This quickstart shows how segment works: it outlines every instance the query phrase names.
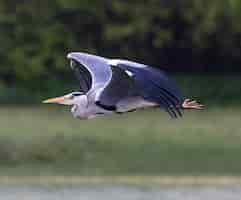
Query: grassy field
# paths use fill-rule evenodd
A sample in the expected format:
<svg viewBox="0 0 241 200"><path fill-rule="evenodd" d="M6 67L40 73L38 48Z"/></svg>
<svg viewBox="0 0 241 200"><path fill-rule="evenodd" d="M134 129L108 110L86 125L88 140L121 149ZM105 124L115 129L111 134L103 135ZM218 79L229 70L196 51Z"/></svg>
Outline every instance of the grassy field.
<svg viewBox="0 0 241 200"><path fill-rule="evenodd" d="M72 118L67 107L57 106L35 107L2 107L0 109L0 175L5 176L57 175L149 175L241 175L241 108L235 106L222 108L210 107L204 111L192 112L186 112L184 118L172 121L166 113L155 110L148 110L122 115L114 115L87 121L81 121Z"/></svg>

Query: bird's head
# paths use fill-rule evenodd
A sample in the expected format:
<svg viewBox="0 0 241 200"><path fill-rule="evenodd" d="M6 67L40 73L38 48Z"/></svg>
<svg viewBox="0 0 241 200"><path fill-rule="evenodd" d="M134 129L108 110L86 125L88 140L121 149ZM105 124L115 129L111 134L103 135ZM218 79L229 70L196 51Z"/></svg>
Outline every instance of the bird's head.
<svg viewBox="0 0 241 200"><path fill-rule="evenodd" d="M86 107L88 103L87 96L80 92L73 92L68 94L67 94L63 96L62 96L48 99L42 102L45 103L53 103L67 105L77 105L81 106Z"/></svg>

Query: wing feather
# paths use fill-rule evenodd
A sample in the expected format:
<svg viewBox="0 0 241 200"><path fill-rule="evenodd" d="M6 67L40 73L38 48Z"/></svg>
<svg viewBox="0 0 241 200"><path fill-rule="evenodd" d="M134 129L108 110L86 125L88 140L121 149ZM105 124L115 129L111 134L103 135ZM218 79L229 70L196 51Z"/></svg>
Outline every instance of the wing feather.
<svg viewBox="0 0 241 200"><path fill-rule="evenodd" d="M123 60L112 60L108 62L111 64L115 64L115 66L121 68L121 69L130 71L133 74L132 78L134 79L136 84L139 88L143 97L147 100L157 103L163 107L171 116L175 118L182 115L181 109L183 101L183 98L181 94L174 81L173 81L163 72L155 68L145 65L129 61Z"/></svg>
<svg viewBox="0 0 241 200"><path fill-rule="evenodd" d="M97 90L97 88L104 88L108 83L111 78L112 74L110 67L107 62L107 59L106 59L102 57L93 55L85 53L74 52L67 55L67 58L76 62L79 63L79 64L72 67L80 83L81 90L82 90L86 93L95 90Z"/></svg>
<svg viewBox="0 0 241 200"><path fill-rule="evenodd" d="M108 84L103 90L100 94L101 95L97 96L96 102L104 108L111 108L113 111L118 102L119 102L124 99L129 97L136 96L137 94L137 90L134 82L125 71L120 68L112 67L111 66L112 73L112 77Z"/></svg>

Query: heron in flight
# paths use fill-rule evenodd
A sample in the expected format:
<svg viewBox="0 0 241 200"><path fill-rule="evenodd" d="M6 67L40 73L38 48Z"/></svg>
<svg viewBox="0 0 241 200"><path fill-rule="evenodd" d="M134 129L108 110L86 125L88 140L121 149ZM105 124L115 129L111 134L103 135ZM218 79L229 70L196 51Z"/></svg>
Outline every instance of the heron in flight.
<svg viewBox="0 0 241 200"><path fill-rule="evenodd" d="M183 98L175 83L170 79L167 76L164 72L150 66L122 59L110 59L85 53L75 52L67 54L67 57L70 61L70 67L74 72L80 84L80 90L60 97L53 98L43 101L43 103L55 103L67 105L71 105L72 107L71 111L74 117L82 119L89 119L101 115L116 113L124 113L147 107L159 107L167 111L172 118L181 117L184 109L200 109L204 106L193 100Z"/></svg>

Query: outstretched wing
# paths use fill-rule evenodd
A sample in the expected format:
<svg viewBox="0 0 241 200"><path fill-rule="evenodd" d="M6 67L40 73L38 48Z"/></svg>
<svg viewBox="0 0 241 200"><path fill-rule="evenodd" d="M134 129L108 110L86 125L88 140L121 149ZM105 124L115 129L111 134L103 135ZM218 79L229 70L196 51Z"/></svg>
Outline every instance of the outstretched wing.
<svg viewBox="0 0 241 200"><path fill-rule="evenodd" d="M129 61L123 60L111 59L113 60L109 60L109 64L113 66L118 67L130 74L135 82L140 91L143 98L150 101L160 104L171 116L175 118L179 116L182 116L181 109L183 101L184 100L181 94L176 85L173 81L169 79L165 73L159 70L149 66Z"/></svg>
<svg viewBox="0 0 241 200"><path fill-rule="evenodd" d="M138 94L139 94L134 81L125 71L120 68L115 67L111 67L112 73L112 77L104 89L97 95L95 100L97 105L101 106L106 109L109 110L116 110L116 106L118 102L129 97L138 96Z"/></svg>
<svg viewBox="0 0 241 200"><path fill-rule="evenodd" d="M107 60L105 58L98 56L92 55L85 53L74 52L69 54L68 53L67 58L71 60L71 67L75 73L76 76L79 81L80 85L80 90L85 93L87 93L92 90L94 90L98 88L103 88L107 85L111 78L112 74L110 66L107 64Z"/></svg>
<svg viewBox="0 0 241 200"><path fill-rule="evenodd" d="M116 110L116 104L121 100L126 97L132 96L136 93L134 82L125 72L125 71L120 68L112 67L108 64L108 59L98 56L96 56L84 53L79 53L75 52L77 53L72 53L68 54L67 58L71 60L71 67L74 71L76 76L78 79L80 84L80 88L84 93L88 93L91 101L95 102L97 105L107 110Z"/></svg>

